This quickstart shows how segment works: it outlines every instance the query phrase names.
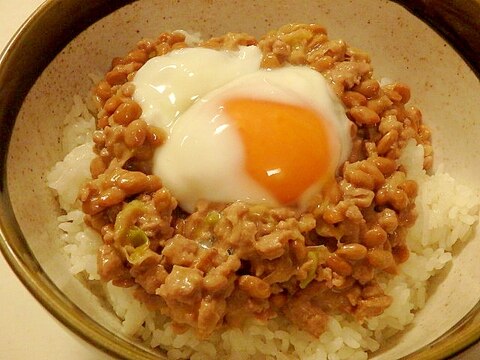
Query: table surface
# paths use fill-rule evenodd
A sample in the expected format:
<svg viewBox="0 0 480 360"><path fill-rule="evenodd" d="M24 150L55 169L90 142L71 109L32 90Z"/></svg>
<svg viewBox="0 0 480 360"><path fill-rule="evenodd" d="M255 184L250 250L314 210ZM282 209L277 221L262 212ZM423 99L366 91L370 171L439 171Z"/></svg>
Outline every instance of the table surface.
<svg viewBox="0 0 480 360"><path fill-rule="evenodd" d="M23 286L8 266L4 258L0 255L0 281L1 285L0 308L0 323L2 327L0 339L0 359L30 360L32 356L37 360L51 360L62 359L77 360L104 360L112 358L104 354L80 341L62 327L30 294ZM3 49L15 32L33 11L41 4L44 0L30 0L12 1L0 0L0 49ZM480 348L477 349L471 349L466 353L456 358L456 360L472 360L480 357Z"/></svg>

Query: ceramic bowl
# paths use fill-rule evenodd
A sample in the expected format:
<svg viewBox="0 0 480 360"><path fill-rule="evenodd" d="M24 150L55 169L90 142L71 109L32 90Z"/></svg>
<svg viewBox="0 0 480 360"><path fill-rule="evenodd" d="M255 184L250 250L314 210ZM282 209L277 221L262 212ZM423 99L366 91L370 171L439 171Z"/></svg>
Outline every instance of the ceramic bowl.
<svg viewBox="0 0 480 360"><path fill-rule="evenodd" d="M2 56L0 67L0 144L1 164L0 203L1 249L17 275L34 296L66 327L91 344L118 358L135 359L155 359L158 354L118 334L119 322L83 284L68 273L66 261L56 247L58 207L52 193L45 185L46 174L62 156L60 142L62 120L71 106L74 94L86 96L90 88L89 73L106 71L112 58L124 54L143 37L152 37L166 30L182 29L201 33L206 37L234 30L259 35L289 22L322 23L328 30L331 38L341 38L370 53L377 78L386 77L407 82L412 88L412 103L422 109L426 123L432 128L437 163L443 163L446 170L464 183L479 190L480 165L478 156L480 133L479 33L480 5L478 1L433 1L339 0L272 1L182 0L175 1L155 0L123 1L93 0L46 1L23 27ZM419 312L412 326L382 352L374 355L375 359L436 359L450 356L475 343L480 336L480 267L478 263L480 236L474 233L474 239L456 250L454 262L432 284L427 306Z"/></svg>

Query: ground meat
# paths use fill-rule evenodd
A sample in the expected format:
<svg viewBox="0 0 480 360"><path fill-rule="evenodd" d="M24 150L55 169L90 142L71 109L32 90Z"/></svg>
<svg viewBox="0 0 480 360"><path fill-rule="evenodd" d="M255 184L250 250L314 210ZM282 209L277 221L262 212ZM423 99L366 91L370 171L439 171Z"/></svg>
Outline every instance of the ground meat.
<svg viewBox="0 0 480 360"><path fill-rule="evenodd" d="M176 235L167 241L166 241L163 249L162 254L167 262L178 265L189 267L193 265L196 261L198 257L199 245L196 241L188 239L180 235Z"/></svg>
<svg viewBox="0 0 480 360"><path fill-rule="evenodd" d="M409 253L405 240L406 232L416 218L414 202L417 191L416 183L409 180L397 161L407 141L412 138L425 148L424 169L432 166L432 152L429 129L422 123L421 111L406 105L411 95L406 84L396 83L383 86L373 78L369 56L339 40L329 40L325 28L318 25L289 24L264 36L257 43L263 53L262 68L275 68L290 64L308 66L323 74L344 104L352 126L352 154L339 170L336 179L324 187L302 211L285 207L275 208L238 202L223 204L200 201L194 214L184 213L159 178L151 174L151 161L155 148L162 145L166 137L162 130L144 123L141 107L132 99L134 88L130 82L139 68L149 59L187 46L181 33L164 33L154 40L143 40L126 57L114 59L110 70L93 91L97 106L97 130L93 136L97 156L91 163L92 180L79 192L87 223L102 234L104 244L98 251L99 274L104 281L110 281L119 286L134 286L136 296L153 310L168 315L179 332L193 326L200 338L206 338L221 326L241 326L249 316L264 321L277 316L284 316L297 326L318 337L325 330L329 314L341 312L360 321L382 313L393 301L376 282L377 274L395 275L399 264L407 260ZM222 50L234 50L241 46L257 45L256 39L246 34L229 34L202 42L200 46Z"/></svg>
<svg viewBox="0 0 480 360"><path fill-rule="evenodd" d="M103 280L108 281L112 281L118 285L131 285L132 281L130 274L127 267L124 264L123 258L113 246L109 245L104 245L99 248L98 253L97 260L98 270L99 274Z"/></svg>
<svg viewBox="0 0 480 360"><path fill-rule="evenodd" d="M202 293L203 275L198 269L174 265L170 273L166 278L164 283L158 289L157 294L163 298L167 305L167 314L175 321L181 324L187 324L191 326L196 327L199 306L202 299Z"/></svg>
<svg viewBox="0 0 480 360"><path fill-rule="evenodd" d="M141 286L148 294L152 295L156 294L157 289L159 289L161 285L165 283L168 273L164 267L161 263L162 257L159 255L154 253L154 254L143 261L139 264L131 267L130 272L131 276L135 279L135 282Z"/></svg>
<svg viewBox="0 0 480 360"><path fill-rule="evenodd" d="M328 321L328 316L319 305L313 302L310 296L305 296L300 292L289 299L282 309L284 314L293 324L317 337L319 337L326 329Z"/></svg>

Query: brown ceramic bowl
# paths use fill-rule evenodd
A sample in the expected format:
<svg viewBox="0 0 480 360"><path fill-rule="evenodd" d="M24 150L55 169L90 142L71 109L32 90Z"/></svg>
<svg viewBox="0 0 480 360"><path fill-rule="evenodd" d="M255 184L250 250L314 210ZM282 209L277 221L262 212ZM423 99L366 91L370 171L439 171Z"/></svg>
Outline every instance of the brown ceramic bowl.
<svg viewBox="0 0 480 360"><path fill-rule="evenodd" d="M370 53L377 77L397 78L411 85L413 96L411 101L423 110L426 121L432 128L437 161L445 164L446 170L465 183L479 190L480 165L478 156L480 133L480 86L478 77L480 73L480 4L477 0L463 1L411 0L391 2L384 0L229 1L183 0L176 1L154 0L127 1L91 0L53 0L45 2L16 35L0 59L0 148L1 160L0 207L1 249L13 269L35 298L69 329L88 342L116 357L128 359L155 359L159 355L118 334L118 322L82 284L68 273L65 261L55 247L57 207L54 197L45 184L46 173L61 156L59 141L62 120L71 105L73 94L87 94L90 86L87 77L90 72L105 71L113 57L125 54L142 36L152 37L165 30L182 29L200 32L206 37L232 31L243 31L258 35L288 22L317 22L326 26L331 37L344 39ZM374 358L438 359L451 356L474 344L480 337L480 267L477 260L480 249L480 235L476 234L472 240L457 251L452 265L444 270L433 286L427 306L419 312L413 325L393 344Z"/></svg>

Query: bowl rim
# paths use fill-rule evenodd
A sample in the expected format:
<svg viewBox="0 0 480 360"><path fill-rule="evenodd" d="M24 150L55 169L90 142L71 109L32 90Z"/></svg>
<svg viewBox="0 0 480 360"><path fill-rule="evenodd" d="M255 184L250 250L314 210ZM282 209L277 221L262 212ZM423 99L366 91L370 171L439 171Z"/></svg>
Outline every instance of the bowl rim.
<svg viewBox="0 0 480 360"><path fill-rule="evenodd" d="M428 25L452 46L455 50L469 66L476 76L480 79L480 54L478 50L480 46L480 0L390 0L403 7L413 15L417 17Z"/></svg>
<svg viewBox="0 0 480 360"><path fill-rule="evenodd" d="M94 23L114 11L137 0L91 0L84 2L73 0L47 0L26 20L8 43L0 56L0 83L2 87L2 95L0 99L0 138L7 140L0 142L0 153L3 157L0 163L0 250L9 265L18 278L36 300L61 324L85 342L116 358L123 359L139 359L158 360L158 356L139 348L127 346L118 335L114 334L95 322L62 293L46 274L36 260L25 239L15 218L8 191L6 166L10 139L16 117L28 92L42 72L59 52L80 33ZM32 57L38 60L36 67L28 66L25 60ZM18 70L9 73L6 69L14 67ZM65 12L72 16L65 18Z"/></svg>
<svg viewBox="0 0 480 360"><path fill-rule="evenodd" d="M0 141L0 153L3 157L0 163L0 249L12 270L36 300L62 324L80 338L108 354L123 359L158 359L158 356L139 348L132 348L120 338L92 320L61 293L44 272L34 257L15 219L8 192L6 176L6 168L8 148L16 117L28 92L42 72L59 52L80 33L95 22L120 8L139 0L90 0L86 2L75 0L47 0L27 19L9 42L0 56L0 85L2 92L0 99L0 138L7 141ZM480 55L477 51L480 47L480 0L389 0L400 5L432 28L451 45L470 67L476 76L480 79ZM423 360L454 356L480 340L480 324L446 337L451 331L430 344L405 357L405 359L419 359ZM454 328L459 328L470 320L480 309L480 301ZM36 67L27 66L27 59L33 57L39 60ZM18 70L14 72L7 72L13 63ZM467 14L467 20L459 15L453 16L451 14Z"/></svg>

